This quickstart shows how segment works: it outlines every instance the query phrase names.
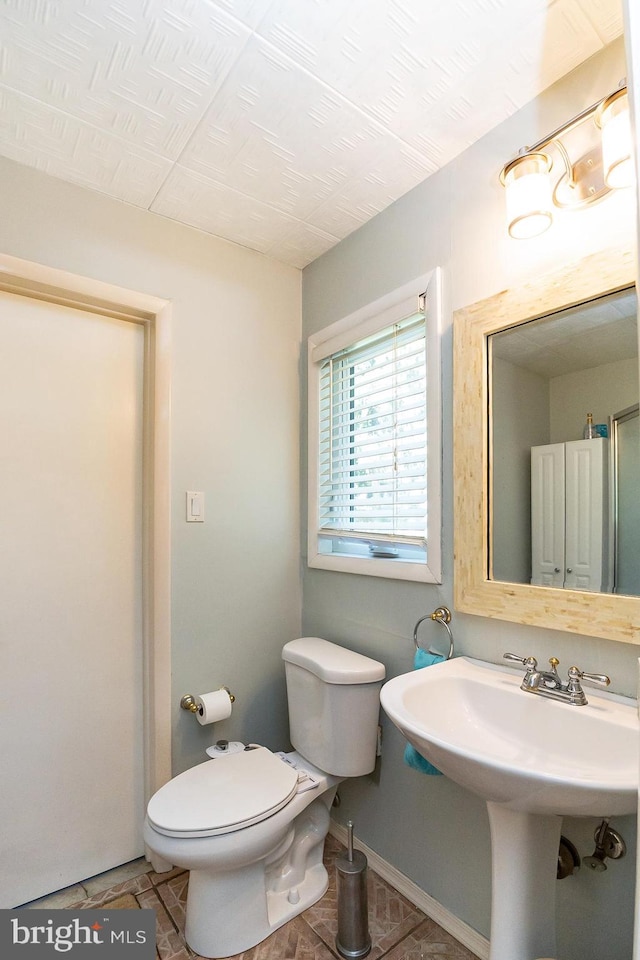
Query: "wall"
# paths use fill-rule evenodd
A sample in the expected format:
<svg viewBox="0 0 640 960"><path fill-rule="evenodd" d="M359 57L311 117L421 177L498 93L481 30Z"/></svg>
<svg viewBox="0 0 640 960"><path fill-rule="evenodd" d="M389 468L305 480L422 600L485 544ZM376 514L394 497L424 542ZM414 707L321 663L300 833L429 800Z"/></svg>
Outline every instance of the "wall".
<svg viewBox="0 0 640 960"><path fill-rule="evenodd" d="M549 397L548 382L541 376L495 356L492 363L493 442L493 549L492 553L493 577L498 580L522 583L529 583L531 576L531 447L549 442Z"/></svg>
<svg viewBox="0 0 640 960"><path fill-rule="evenodd" d="M204 748L219 737L257 741L278 749L287 742L281 646L300 632L298 433L299 406L300 272L247 250L5 160L0 160L0 248L5 253L172 300L172 598L173 762L176 773L204 758ZM203 729L191 715L179 709L179 696L217 687L225 683L237 697L231 720ZM205 524L185 523L185 490L205 491Z"/></svg>
<svg viewBox="0 0 640 960"><path fill-rule="evenodd" d="M615 362L553 378L550 382L551 412L551 443L581 439L587 412L593 412L594 423L607 423L609 417L638 402L638 359L634 358Z"/></svg>
<svg viewBox="0 0 640 960"><path fill-rule="evenodd" d="M625 72L623 43L617 42L547 91L444 168L305 269L303 276L303 332L306 336L439 264L445 269L449 308L456 309L560 266L570 250L572 259L633 234L635 210L627 192L578 213L561 213L550 231L531 241L513 241L507 236L498 171L522 145L536 140L615 88ZM342 804L335 815L343 822L353 818L356 832L366 843L458 916L487 936L489 928L490 862L488 823L483 803L442 777L424 777L402 765L402 739L385 719L383 755L376 775L341 787ZM453 609L452 488L452 340L450 316L443 333L444 460L443 585L421 585L306 569L304 577L303 631L343 643L385 662L388 677L410 670L413 651L411 637L416 620L442 603ZM614 821L629 843L629 856L601 875L581 873L558 884L559 920L559 954L566 960L594 957L625 960L631 956L636 818L626 817ZM453 613L452 625L458 652L498 663L504 651L536 655L541 662L556 654L564 667L575 661L586 670L610 674L616 691L636 696L637 648L621 644ZM584 855L591 852L595 821L567 820L563 830Z"/></svg>

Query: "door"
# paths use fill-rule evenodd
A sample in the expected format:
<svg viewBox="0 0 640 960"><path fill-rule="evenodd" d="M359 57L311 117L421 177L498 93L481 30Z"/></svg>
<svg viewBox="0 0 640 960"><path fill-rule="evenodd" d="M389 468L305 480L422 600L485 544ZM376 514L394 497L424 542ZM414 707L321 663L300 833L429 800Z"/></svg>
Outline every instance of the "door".
<svg viewBox="0 0 640 960"><path fill-rule="evenodd" d="M532 550L532 584L562 587L564 582L565 552L565 456L564 443L531 447Z"/></svg>
<svg viewBox="0 0 640 960"><path fill-rule="evenodd" d="M588 591L599 591L606 587L604 576L607 560L606 460L606 440L600 438L531 447L532 548L532 584Z"/></svg>
<svg viewBox="0 0 640 960"><path fill-rule="evenodd" d="M605 471L606 461L605 457L607 440L602 438L568 442L566 446L566 505L565 588L599 592L606 588L604 573L606 566L606 541L605 530L607 517Z"/></svg>
<svg viewBox="0 0 640 960"><path fill-rule="evenodd" d="M139 325L20 296L0 293L0 544L0 746L4 765L0 793L0 907L13 907L142 855L143 775L142 658L141 627L143 328Z"/></svg>

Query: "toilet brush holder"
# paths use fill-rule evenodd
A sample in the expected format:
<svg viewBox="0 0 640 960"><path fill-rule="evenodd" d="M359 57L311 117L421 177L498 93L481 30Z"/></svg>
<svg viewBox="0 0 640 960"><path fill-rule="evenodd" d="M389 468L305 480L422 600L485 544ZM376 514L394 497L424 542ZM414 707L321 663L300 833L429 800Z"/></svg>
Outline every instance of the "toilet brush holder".
<svg viewBox="0 0 640 960"><path fill-rule="evenodd" d="M361 851L353 851L353 823L348 821L348 843L347 854L336 860L338 929L336 939L336 949L343 958L363 958L371 951L371 941L368 924L367 881L367 858Z"/></svg>

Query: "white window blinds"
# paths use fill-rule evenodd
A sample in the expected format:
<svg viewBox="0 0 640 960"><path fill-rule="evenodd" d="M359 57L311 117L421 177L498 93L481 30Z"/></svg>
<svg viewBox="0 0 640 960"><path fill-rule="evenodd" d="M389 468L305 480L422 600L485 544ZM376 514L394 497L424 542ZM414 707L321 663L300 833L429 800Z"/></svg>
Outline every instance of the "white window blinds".
<svg viewBox="0 0 640 960"><path fill-rule="evenodd" d="M320 365L319 480L319 525L321 534L424 544L427 525L426 456L427 451L425 314L421 311L327 357Z"/></svg>

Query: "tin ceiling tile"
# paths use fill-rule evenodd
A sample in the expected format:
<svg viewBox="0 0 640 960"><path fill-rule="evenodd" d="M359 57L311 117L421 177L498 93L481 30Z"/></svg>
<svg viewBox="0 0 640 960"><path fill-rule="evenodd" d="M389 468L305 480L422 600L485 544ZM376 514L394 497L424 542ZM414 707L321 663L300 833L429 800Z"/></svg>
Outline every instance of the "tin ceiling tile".
<svg viewBox="0 0 640 960"><path fill-rule="evenodd" d="M127 0L67 0L63 3L44 0L9 1L0 21L0 83L60 110L171 159L176 159L250 36L250 30L208 0L166 0L132 4Z"/></svg>
<svg viewBox="0 0 640 960"><path fill-rule="evenodd" d="M383 194L386 179L399 180L396 164L401 162L402 144L378 124L264 42L254 38L230 75L223 89L181 158L181 164L303 219L338 190L355 178L364 176L374 166L380 169ZM401 169L411 166L411 187L431 173L436 167L417 155L402 163Z"/></svg>
<svg viewBox="0 0 640 960"><path fill-rule="evenodd" d="M263 18L274 0L211 0L218 6L251 28L255 28Z"/></svg>
<svg viewBox="0 0 640 960"><path fill-rule="evenodd" d="M175 165L149 209L154 212L264 253L287 236L296 226L296 221L283 212L195 172Z"/></svg>
<svg viewBox="0 0 640 960"><path fill-rule="evenodd" d="M126 143L112 135L13 91L0 88L0 141L3 155L54 176L109 195L144 208L148 207L171 167L170 162L138 146Z"/></svg>
<svg viewBox="0 0 640 960"><path fill-rule="evenodd" d="M272 246L267 252L272 257L297 267L301 269L335 245L338 241L338 237L333 236L316 229L308 223L299 221L283 239Z"/></svg>
<svg viewBox="0 0 640 960"><path fill-rule="evenodd" d="M617 2L602 2L602 0L578 0L579 6L588 18L603 42L607 45L623 33L623 17L622 4Z"/></svg>
<svg viewBox="0 0 640 960"><path fill-rule="evenodd" d="M318 228L336 236L344 237L405 194L438 168L422 156L396 141L386 144L381 144L379 152L372 156L366 170L333 193L329 199L310 214L307 220Z"/></svg>

